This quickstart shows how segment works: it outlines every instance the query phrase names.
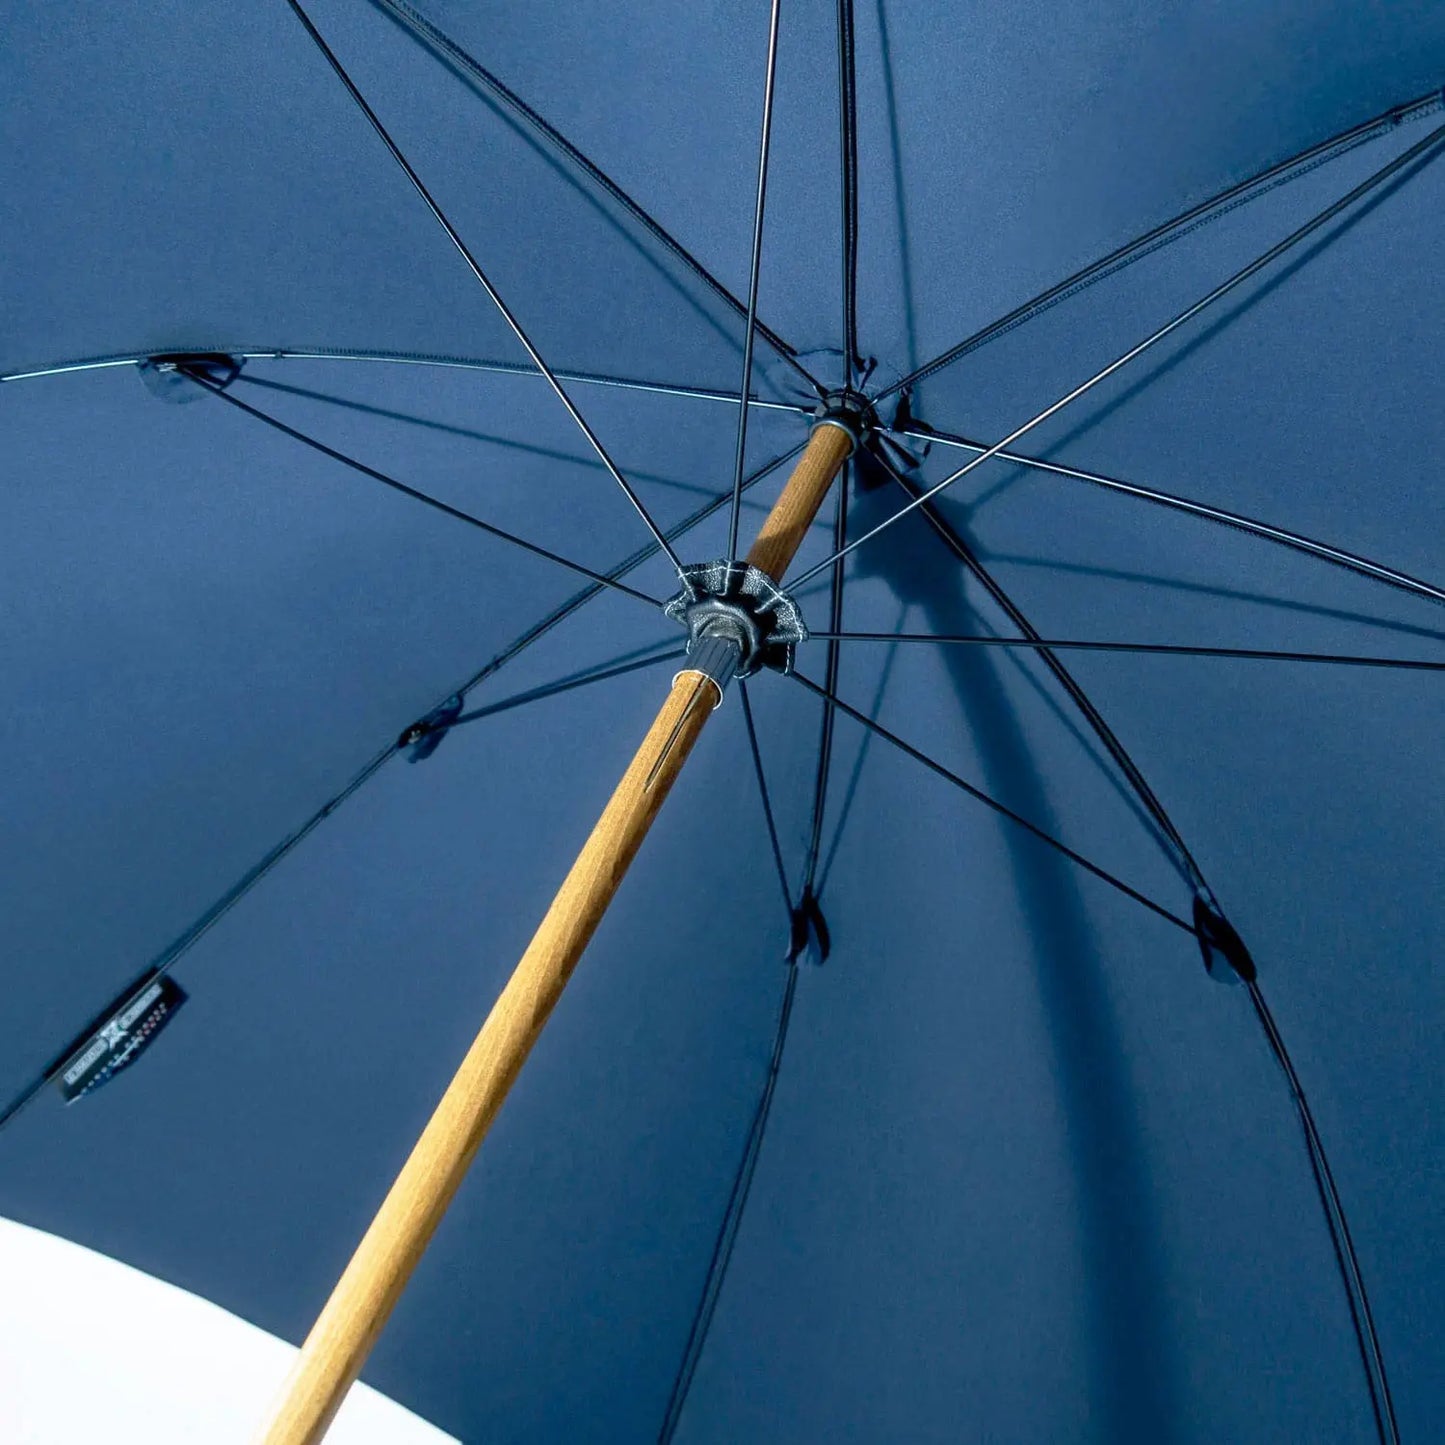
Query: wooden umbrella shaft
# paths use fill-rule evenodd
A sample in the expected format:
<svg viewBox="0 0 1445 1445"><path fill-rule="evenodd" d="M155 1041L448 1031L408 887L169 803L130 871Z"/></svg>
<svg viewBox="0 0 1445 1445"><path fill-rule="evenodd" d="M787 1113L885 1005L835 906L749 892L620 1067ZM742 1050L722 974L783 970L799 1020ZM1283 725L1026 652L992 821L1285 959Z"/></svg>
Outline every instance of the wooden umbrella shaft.
<svg viewBox="0 0 1445 1445"><path fill-rule="evenodd" d="M265 1445L310 1445L323 1437L458 1188L474 1156L722 693L718 683L699 671L683 671L673 680L671 691L628 768L309 1334L262 1439ZM815 431L754 543L747 560L780 582L853 443L846 429L823 423Z"/></svg>

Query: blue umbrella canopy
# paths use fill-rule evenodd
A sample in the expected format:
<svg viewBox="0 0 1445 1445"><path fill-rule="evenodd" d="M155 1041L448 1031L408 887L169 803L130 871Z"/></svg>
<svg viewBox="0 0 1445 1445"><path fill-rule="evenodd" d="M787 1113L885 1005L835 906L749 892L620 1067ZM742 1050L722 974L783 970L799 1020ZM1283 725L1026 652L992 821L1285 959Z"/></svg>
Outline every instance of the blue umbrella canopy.
<svg viewBox="0 0 1445 1445"><path fill-rule="evenodd" d="M1435 5L975 6L953 16L895 4L781 5L751 380L742 383L769 29L768 7L502 7L312 0L303 11L683 562L726 554L741 395L748 394L742 535L752 535L826 393L851 386L868 402L868 436L789 579L815 637L797 648L798 682L761 674L711 727L374 1354L366 1378L463 1439L1424 1439L1438 1415L1445 1091L1432 1048L1441 1026L1440 545L1441 104L1445 14ZM7 770L0 1082L14 1103L0 1145L0 1209L195 1290L280 1335L302 1336L645 728L684 635L658 609L678 580L641 519L290 6L113 5L98 15L10 0L0 349ZM185 1010L124 1079L65 1110L42 1095L113 1004L158 967L189 994ZM1161 652L994 646L987 639L1114 642Z"/></svg>

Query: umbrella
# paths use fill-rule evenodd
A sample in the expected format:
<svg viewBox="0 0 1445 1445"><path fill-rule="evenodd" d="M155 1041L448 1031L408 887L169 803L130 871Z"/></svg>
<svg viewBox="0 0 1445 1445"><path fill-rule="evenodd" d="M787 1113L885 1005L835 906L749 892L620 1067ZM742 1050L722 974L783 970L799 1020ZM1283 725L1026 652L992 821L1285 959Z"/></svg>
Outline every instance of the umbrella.
<svg viewBox="0 0 1445 1445"><path fill-rule="evenodd" d="M0 1202L12 1217L95 1247L299 1341L365 1233L269 1438L316 1439L355 1372L466 1439L1413 1438L1438 1415L1441 1173L1439 791L1438 222L1445 17L1434 5L977 7L949 16L894 5L499 10L393 0L209 7L164 1L87 12L9 5L4 303L7 999ZM375 1230L367 1227L475 1034L523 954L550 967L506 1052L482 1040ZM601 813L557 948L527 942Z"/></svg>

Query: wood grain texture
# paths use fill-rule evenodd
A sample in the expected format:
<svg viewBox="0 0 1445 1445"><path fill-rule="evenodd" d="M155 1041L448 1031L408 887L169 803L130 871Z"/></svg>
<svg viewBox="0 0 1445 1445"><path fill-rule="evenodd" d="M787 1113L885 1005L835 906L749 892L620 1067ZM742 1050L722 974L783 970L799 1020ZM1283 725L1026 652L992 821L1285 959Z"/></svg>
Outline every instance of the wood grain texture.
<svg viewBox="0 0 1445 1445"><path fill-rule="evenodd" d="M307 1338L261 1441L266 1445L315 1445L329 1426L457 1190L480 1145L720 696L716 684L698 672L682 671L674 680L670 693L516 967ZM851 446L848 436L834 426L818 427L763 527L748 559L777 578L790 562Z"/></svg>
<svg viewBox="0 0 1445 1445"><path fill-rule="evenodd" d="M852 451L852 439L841 427L821 424L816 429L752 546L746 560L779 582L802 542L843 462Z"/></svg>

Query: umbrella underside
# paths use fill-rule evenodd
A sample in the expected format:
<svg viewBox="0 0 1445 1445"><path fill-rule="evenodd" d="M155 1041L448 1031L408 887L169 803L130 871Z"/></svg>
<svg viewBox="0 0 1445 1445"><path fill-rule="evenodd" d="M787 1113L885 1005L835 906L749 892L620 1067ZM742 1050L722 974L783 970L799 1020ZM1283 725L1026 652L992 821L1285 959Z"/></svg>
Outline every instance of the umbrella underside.
<svg viewBox="0 0 1445 1445"><path fill-rule="evenodd" d="M294 1339L303 1333L621 770L688 638L661 610L683 565L736 555L772 505L821 407L856 406L861 446L782 584L806 627L789 682L764 671L727 699L380 1342L366 1378L462 1438L1364 1438L1416 1438L1437 1414L1441 1088L1427 1052L1445 1010L1437 969L1439 570L1438 231L1445 20L1433 7L1128 8L1076 18L987 5L953 28L889 4L778 10L774 50L765 12L613 17L318 0L304 9L392 152L284 3L216 13L164 2L81 17L20 3L3 81L10 94L1 376L10 478L0 491L8 669L7 984L0 1080L18 1107L54 1078L84 1103L8 1114L0 1161L4 1212L129 1261Z"/></svg>

